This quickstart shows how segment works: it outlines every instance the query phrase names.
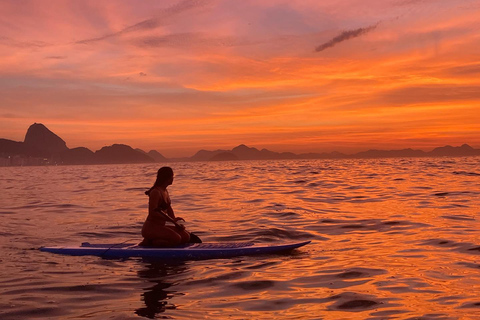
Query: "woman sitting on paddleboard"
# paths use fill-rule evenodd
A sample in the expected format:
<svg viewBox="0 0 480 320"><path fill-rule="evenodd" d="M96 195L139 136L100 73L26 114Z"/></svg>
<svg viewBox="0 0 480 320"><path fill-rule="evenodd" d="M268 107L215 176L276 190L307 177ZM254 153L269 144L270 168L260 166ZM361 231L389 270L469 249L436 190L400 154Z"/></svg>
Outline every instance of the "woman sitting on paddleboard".
<svg viewBox="0 0 480 320"><path fill-rule="evenodd" d="M176 217L171 206L171 202L167 187L173 183L174 176L173 171L170 167L163 167L158 170L156 182L149 190L145 192L149 197L149 202L148 215L142 229L142 235L145 239L139 244L142 245L160 247L165 247L178 245L190 242L190 235L183 226L177 224L178 221L184 221L184 218ZM166 226L167 221L173 222L176 226Z"/></svg>

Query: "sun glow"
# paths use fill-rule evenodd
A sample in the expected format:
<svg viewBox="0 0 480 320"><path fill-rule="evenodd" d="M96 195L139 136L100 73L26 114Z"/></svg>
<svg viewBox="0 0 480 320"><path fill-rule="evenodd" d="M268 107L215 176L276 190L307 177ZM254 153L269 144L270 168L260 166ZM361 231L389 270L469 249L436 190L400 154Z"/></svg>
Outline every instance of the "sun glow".
<svg viewBox="0 0 480 320"><path fill-rule="evenodd" d="M342 152L355 145L362 150L385 144L392 148L436 146L468 143L476 148L480 145L478 105L480 101L479 64L477 54L480 44L476 23L480 15L480 8L469 0L445 1L435 7L420 1L391 4L375 2L293 2L286 6L280 2L260 3L213 2L149 3L139 6L126 2L48 2L57 9L53 12L41 2L22 3L14 1L3 1L0 6L3 13L0 26L0 137L21 141L27 127L34 122L44 123L67 141L69 146L85 146L92 149L126 141L134 147L159 150L169 156L187 155L204 147L234 146L238 143L261 147L274 146L277 151L329 151L334 143ZM359 9L366 14L355 16Z"/></svg>

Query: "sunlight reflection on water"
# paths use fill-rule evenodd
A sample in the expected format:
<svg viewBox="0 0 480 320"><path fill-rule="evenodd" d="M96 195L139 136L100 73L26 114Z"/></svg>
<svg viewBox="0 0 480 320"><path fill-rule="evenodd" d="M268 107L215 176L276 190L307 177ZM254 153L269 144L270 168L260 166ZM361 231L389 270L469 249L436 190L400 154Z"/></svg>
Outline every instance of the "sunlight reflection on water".
<svg viewBox="0 0 480 320"><path fill-rule="evenodd" d="M480 253L479 224L480 165L478 157L463 158L346 160L330 161L263 161L188 163L172 163L176 176L170 191L175 211L187 220L187 227L207 241L250 241L269 243L284 240L313 240L311 244L290 254L201 261L167 262L143 261L139 259L109 260L92 257L67 257L38 252L38 246L71 243L140 241L140 230L146 214L147 199L143 192L153 183L158 165L131 165L0 168L2 187L0 212L1 278L0 319L15 319L35 316L46 318L99 318L130 319L164 317L179 319L203 318L262 319L352 319L384 319L425 317L431 319L474 319L480 317L480 265L477 261Z"/></svg>

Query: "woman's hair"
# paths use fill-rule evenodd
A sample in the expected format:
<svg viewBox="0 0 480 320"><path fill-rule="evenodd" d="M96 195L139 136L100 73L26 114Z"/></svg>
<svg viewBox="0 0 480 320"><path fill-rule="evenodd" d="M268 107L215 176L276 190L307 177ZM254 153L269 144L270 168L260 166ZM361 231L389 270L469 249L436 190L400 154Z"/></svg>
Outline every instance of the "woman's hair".
<svg viewBox="0 0 480 320"><path fill-rule="evenodd" d="M154 184L150 189L145 192L146 195L149 195L152 190L157 186L162 184L173 177L173 172L172 168L168 167L163 167L158 170L156 180Z"/></svg>

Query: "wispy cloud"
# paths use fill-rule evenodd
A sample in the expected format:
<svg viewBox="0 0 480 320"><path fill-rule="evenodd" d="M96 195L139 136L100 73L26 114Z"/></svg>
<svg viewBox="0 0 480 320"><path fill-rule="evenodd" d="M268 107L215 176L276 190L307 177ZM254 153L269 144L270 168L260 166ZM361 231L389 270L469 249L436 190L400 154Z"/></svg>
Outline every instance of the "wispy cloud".
<svg viewBox="0 0 480 320"><path fill-rule="evenodd" d="M14 119L21 118L22 118L22 117L16 114L12 113L2 113L4 114L0 114L0 118Z"/></svg>
<svg viewBox="0 0 480 320"><path fill-rule="evenodd" d="M157 28L163 25L167 24L167 19L181 14L185 12L196 8L205 6L208 2L204 1L194 0L184 0L168 8L164 9L161 13L154 17L134 24L126 27L122 30L106 34L99 37L81 40L76 42L78 44L87 44L105 40L112 38L118 37L122 35L140 31L148 30L152 30Z"/></svg>
<svg viewBox="0 0 480 320"><path fill-rule="evenodd" d="M251 41L245 38L229 36L213 36L202 33L190 32L192 33L177 33L158 36L151 36L141 37L134 40L135 44L141 47L149 47L153 48L162 47L191 47L196 46L225 47L230 47L252 45L262 43L262 41Z"/></svg>
<svg viewBox="0 0 480 320"><path fill-rule="evenodd" d="M378 25L378 22L377 24L364 28L360 28L353 30L344 31L339 35L319 46L315 49L316 52L320 52L332 47L333 47L339 43L346 41L350 39L358 37L371 31L375 29Z"/></svg>
<svg viewBox="0 0 480 320"><path fill-rule="evenodd" d="M433 1L429 0L395 0L397 1L393 1L392 4L394 6L403 6L414 5L431 2Z"/></svg>
<svg viewBox="0 0 480 320"><path fill-rule="evenodd" d="M1 37L0 35L0 44L4 44L8 46L16 47L21 48L41 48L49 46L50 44L46 42L42 41L21 41L7 37Z"/></svg>
<svg viewBox="0 0 480 320"><path fill-rule="evenodd" d="M157 28L160 24L160 20L156 18L151 18L153 19L148 19L127 27L119 31L103 35L103 36L87 39L82 40L75 42L78 44L87 44L101 41L116 37L133 32L143 30L149 30Z"/></svg>
<svg viewBox="0 0 480 320"><path fill-rule="evenodd" d="M452 67L445 70L445 73L451 76L456 76L454 77L461 76L476 76L480 75L480 64L478 63L474 63L472 64L464 65Z"/></svg>
<svg viewBox="0 0 480 320"><path fill-rule="evenodd" d="M68 58L65 56L48 56L46 57L45 58L45 59L52 60L62 60Z"/></svg>

